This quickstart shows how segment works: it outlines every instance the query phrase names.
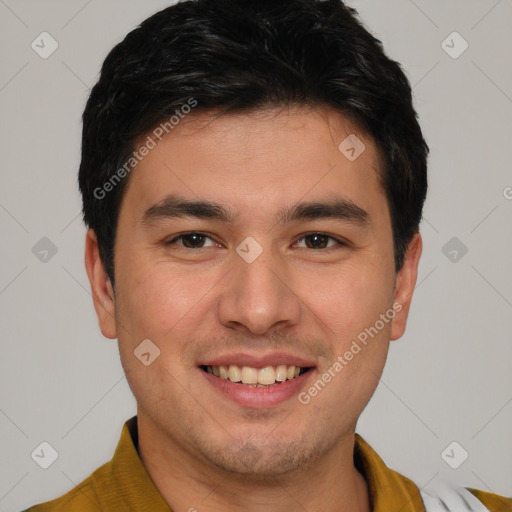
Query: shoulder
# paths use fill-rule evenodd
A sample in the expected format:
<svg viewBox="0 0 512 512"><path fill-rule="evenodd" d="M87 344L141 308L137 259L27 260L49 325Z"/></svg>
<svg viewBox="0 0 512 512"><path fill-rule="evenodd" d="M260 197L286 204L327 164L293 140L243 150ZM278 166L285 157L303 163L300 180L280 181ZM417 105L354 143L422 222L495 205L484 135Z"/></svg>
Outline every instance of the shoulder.
<svg viewBox="0 0 512 512"><path fill-rule="evenodd" d="M119 504L132 485L132 476L139 477L143 470L134 445L133 436L137 436L137 418L135 415L124 423L118 444L112 459L96 469L86 478L66 493L52 500L37 504L21 512L95 512L120 508ZM121 480L124 475L124 485Z"/></svg>
<svg viewBox="0 0 512 512"><path fill-rule="evenodd" d="M81 512L102 510L98 502L91 484L87 479L65 494L50 501L35 505L21 512Z"/></svg>
<svg viewBox="0 0 512 512"><path fill-rule="evenodd" d="M467 489L492 512L512 512L512 497L507 497L494 494L480 490L468 487Z"/></svg>
<svg viewBox="0 0 512 512"><path fill-rule="evenodd" d="M21 512L97 512L103 510L99 497L96 482L108 480L108 467L110 463L107 463L97 469L88 477L69 491L57 498L41 503L32 506Z"/></svg>
<svg viewBox="0 0 512 512"><path fill-rule="evenodd" d="M457 485L452 482L442 480L437 482L434 492L432 494L419 490L425 507L426 512L512 512L512 498L501 496L472 488L468 488Z"/></svg>

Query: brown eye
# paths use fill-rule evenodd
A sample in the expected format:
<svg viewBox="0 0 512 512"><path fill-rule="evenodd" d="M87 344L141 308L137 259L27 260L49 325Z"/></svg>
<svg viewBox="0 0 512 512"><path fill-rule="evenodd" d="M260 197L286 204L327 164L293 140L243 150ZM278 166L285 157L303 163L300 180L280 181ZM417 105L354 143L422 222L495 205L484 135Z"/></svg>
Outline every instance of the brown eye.
<svg viewBox="0 0 512 512"><path fill-rule="evenodd" d="M305 241L305 248L312 249L324 249L334 247L337 245L340 246L344 245L341 241L325 233L310 233L305 235L298 240L297 244L303 240ZM329 245L329 244L330 241L334 242Z"/></svg>
<svg viewBox="0 0 512 512"><path fill-rule="evenodd" d="M170 240L165 243L166 246L174 245L178 245L186 248L193 249L197 249L207 247L209 247L204 245L206 241L211 239L210 237L202 233L196 232L192 232L179 235ZM181 244L176 242L181 241ZM214 245L213 239L212 244Z"/></svg>

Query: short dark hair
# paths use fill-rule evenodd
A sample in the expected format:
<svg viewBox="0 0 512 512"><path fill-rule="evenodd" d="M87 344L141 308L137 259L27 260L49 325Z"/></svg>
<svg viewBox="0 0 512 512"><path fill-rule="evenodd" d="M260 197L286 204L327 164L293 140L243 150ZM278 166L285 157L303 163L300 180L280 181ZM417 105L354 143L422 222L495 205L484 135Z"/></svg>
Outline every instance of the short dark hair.
<svg viewBox="0 0 512 512"><path fill-rule="evenodd" d="M186 0L161 10L141 23L110 51L102 66L99 80L93 88L83 114L83 132L79 184L83 199L83 221L96 232L101 258L108 276L114 282L114 250L118 213L128 177L111 182L133 154L135 141L193 99L198 106L194 110L248 111L277 106L326 106L337 110L373 139L381 159L380 177L388 202L392 223L396 272L402 267L408 244L419 227L427 189L427 157L429 149L423 137L412 102L411 87L399 64L386 56L380 41L373 37L357 18L357 12L339 0Z"/></svg>

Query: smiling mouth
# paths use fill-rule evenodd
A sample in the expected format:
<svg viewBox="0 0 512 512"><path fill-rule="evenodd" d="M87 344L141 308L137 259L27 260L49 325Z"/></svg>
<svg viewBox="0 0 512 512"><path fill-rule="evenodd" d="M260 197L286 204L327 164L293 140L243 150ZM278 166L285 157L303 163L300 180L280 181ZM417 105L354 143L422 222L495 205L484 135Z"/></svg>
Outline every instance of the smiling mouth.
<svg viewBox="0 0 512 512"><path fill-rule="evenodd" d="M266 366L262 368L235 365L223 365L217 366L201 365L200 368L204 371L216 377L244 386L251 387L266 388L282 384L288 380L292 380L298 378L312 369L312 367L303 367L286 365Z"/></svg>

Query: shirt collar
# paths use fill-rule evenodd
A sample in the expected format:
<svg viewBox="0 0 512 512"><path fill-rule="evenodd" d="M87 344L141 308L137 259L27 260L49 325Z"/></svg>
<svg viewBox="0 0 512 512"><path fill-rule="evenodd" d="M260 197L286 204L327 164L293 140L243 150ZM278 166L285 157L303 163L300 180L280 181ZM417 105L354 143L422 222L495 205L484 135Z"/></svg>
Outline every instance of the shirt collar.
<svg viewBox="0 0 512 512"><path fill-rule="evenodd" d="M110 484L104 478L95 482L99 496L103 496L102 503L107 510L114 504L119 507L120 499L127 505L135 508L141 512L171 512L169 508L148 474L138 454L138 438L137 415L125 422L120 439L108 469L110 473ZM354 450L354 463L356 467L366 480L368 486L370 503L372 512L426 512L418 488L412 481L387 467L385 463L364 439L356 432Z"/></svg>
<svg viewBox="0 0 512 512"><path fill-rule="evenodd" d="M142 512L171 512L170 508L165 501L149 476L138 454L138 439L137 416L134 416L125 422L122 431L121 436L112 459L105 467L108 475L100 475L94 482L103 510L135 510Z"/></svg>
<svg viewBox="0 0 512 512"><path fill-rule="evenodd" d="M389 468L363 437L355 433L354 463L359 472L364 476L368 486L370 502L372 512L425 512L425 508L418 488L411 480Z"/></svg>

